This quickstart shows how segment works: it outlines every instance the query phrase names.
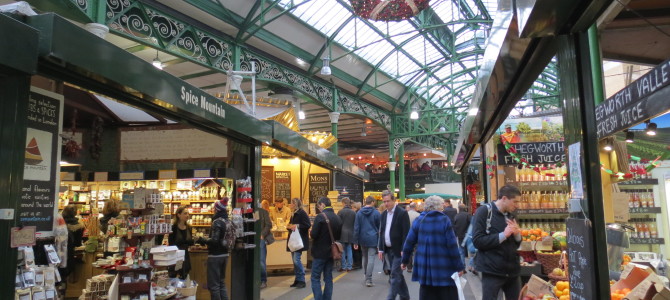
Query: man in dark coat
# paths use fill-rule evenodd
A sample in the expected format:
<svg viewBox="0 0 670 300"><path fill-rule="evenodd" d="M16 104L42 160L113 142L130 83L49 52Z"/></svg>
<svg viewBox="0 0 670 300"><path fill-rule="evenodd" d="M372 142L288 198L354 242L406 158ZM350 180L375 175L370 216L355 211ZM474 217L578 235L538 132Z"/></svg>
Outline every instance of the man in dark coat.
<svg viewBox="0 0 670 300"><path fill-rule="evenodd" d="M345 271L351 271L353 262L352 255L353 230L356 217L356 213L352 210L351 205L351 201L349 197L345 197L341 200L344 206L337 214L340 219L342 223L342 231L340 241L343 246L343 251L341 261L340 272Z"/></svg>
<svg viewBox="0 0 670 300"><path fill-rule="evenodd" d="M325 197L321 197L317 202L317 206L322 213L319 214L315 217L311 232L311 236L313 240L311 253L313 258L312 265L311 285L315 300L332 300L333 284L332 272L334 262L331 250L331 244L341 238L341 230L342 224L340 219L334 212L329 199ZM321 290L321 276L323 272L324 290Z"/></svg>
<svg viewBox="0 0 670 300"><path fill-rule="evenodd" d="M462 242L463 242L469 226L471 220L471 216L468 212L466 207L463 203L459 205L459 210L454 219L453 228L455 234L458 239L459 243L459 248L461 252L461 257L463 262L465 263L465 256L466 250L464 246L462 246Z"/></svg>
<svg viewBox="0 0 670 300"><path fill-rule="evenodd" d="M519 189L510 185L505 185L500 190L498 194L499 199L491 204L483 205L477 210L472 220L473 224L473 244L479 250L475 258L475 268L482 273L482 300L494 300L498 298L499 290L503 290L506 299L518 299L521 287L519 275L520 270L519 257L517 250L521 242L521 236L519 227L515 220L513 213L516 208L516 201L521 195Z"/></svg>
<svg viewBox="0 0 670 300"><path fill-rule="evenodd" d="M381 214L380 238L378 243L379 259L382 260L385 252L391 266L391 285L387 300L395 300L396 296L400 296L401 300L410 298L407 285L401 267L401 254L404 242L410 229L410 223L408 214L406 210L397 205L394 195L388 190L382 192L382 198L386 211Z"/></svg>
<svg viewBox="0 0 670 300"><path fill-rule="evenodd" d="M449 218L452 224L454 224L455 220L455 217L458 211L453 207L450 200L448 199L447 198L444 202L444 211L443 211Z"/></svg>

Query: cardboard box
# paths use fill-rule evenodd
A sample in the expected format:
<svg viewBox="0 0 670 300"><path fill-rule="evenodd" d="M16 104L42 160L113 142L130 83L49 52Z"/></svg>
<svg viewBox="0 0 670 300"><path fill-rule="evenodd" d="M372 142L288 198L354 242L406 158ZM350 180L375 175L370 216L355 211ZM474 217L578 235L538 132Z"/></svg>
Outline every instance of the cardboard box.
<svg viewBox="0 0 670 300"><path fill-rule="evenodd" d="M646 278L653 272L648 266L637 265L633 263L629 263L621 274L621 279L611 286L611 290L623 289L626 288L631 289L631 294L633 289L637 286Z"/></svg>
<svg viewBox="0 0 670 300"><path fill-rule="evenodd" d="M527 289L523 296L532 296L539 297L546 294L554 295L553 292L553 286L549 283L543 280L539 277L535 275L531 275L530 279L526 285Z"/></svg>

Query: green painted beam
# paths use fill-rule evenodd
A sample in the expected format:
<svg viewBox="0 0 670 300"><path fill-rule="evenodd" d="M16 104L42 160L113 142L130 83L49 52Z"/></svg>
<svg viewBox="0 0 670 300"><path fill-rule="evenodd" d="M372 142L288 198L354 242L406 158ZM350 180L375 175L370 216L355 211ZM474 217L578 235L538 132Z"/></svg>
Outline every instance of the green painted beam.
<svg viewBox="0 0 670 300"><path fill-rule="evenodd" d="M221 71L215 70L207 70L209 71L205 71L191 74L182 76L180 77L182 80L186 80L200 77L205 76L217 74L222 72Z"/></svg>

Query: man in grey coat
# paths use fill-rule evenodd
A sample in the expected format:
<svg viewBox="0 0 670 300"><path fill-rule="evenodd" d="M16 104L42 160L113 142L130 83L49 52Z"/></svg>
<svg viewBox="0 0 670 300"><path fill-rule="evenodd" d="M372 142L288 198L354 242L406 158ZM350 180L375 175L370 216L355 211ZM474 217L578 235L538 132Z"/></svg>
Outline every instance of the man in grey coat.
<svg viewBox="0 0 670 300"><path fill-rule="evenodd" d="M341 200L344 206L345 207L338 212L338 216L342 222L342 229L340 241L342 243L344 250L342 254L340 272L345 271L351 271L352 269L353 258L352 253L353 232L356 214L351 207L351 202L350 198L344 196Z"/></svg>

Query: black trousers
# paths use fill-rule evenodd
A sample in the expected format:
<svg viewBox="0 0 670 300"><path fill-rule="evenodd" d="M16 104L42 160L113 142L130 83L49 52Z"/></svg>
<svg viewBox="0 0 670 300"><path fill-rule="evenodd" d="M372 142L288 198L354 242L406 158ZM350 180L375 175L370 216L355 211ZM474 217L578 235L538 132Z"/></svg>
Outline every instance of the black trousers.
<svg viewBox="0 0 670 300"><path fill-rule="evenodd" d="M482 273L482 280L481 284L482 290L482 300L497 300L500 289L504 292L506 299L518 299L521 288L521 282L519 276L513 277L508 277L492 275L493 274Z"/></svg>
<svg viewBox="0 0 670 300"><path fill-rule="evenodd" d="M432 286L420 284L419 299L422 300L458 300L458 291L456 286Z"/></svg>

